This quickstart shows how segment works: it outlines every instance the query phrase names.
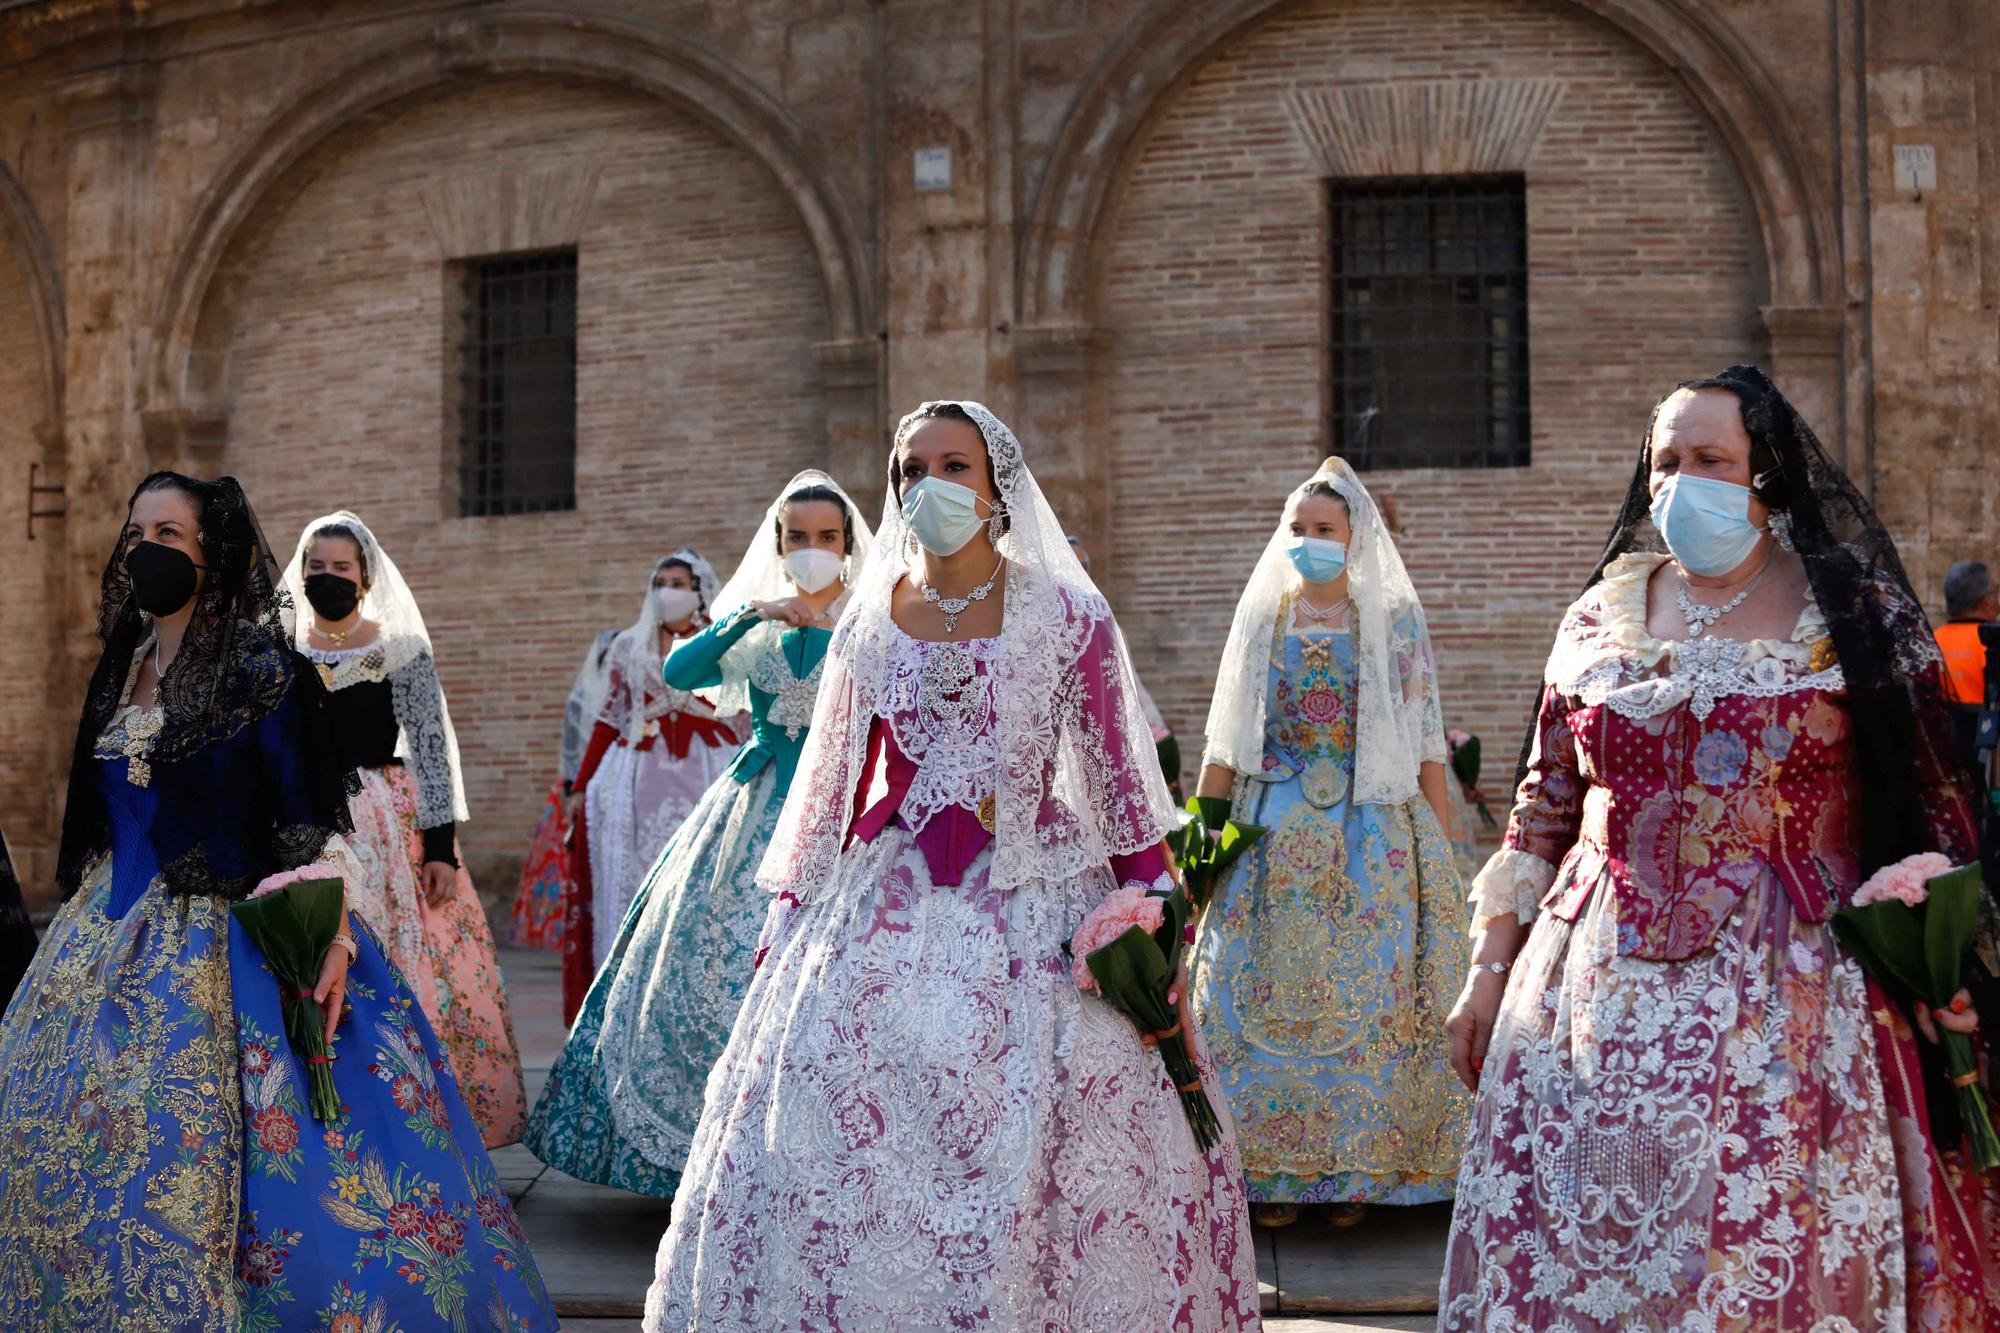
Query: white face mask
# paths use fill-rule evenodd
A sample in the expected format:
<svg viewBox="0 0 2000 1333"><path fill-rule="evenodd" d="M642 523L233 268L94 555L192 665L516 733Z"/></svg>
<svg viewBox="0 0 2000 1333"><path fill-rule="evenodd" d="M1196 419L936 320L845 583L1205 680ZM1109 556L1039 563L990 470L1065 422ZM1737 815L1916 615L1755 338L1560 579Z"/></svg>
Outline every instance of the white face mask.
<svg viewBox="0 0 2000 1333"><path fill-rule="evenodd" d="M845 561L841 555L822 548L806 548L787 553L783 562L786 574L799 590L808 594L816 593L841 578Z"/></svg>
<svg viewBox="0 0 2000 1333"><path fill-rule="evenodd" d="M656 589L654 594L657 612L663 624L672 625L685 621L699 610L701 605L699 594L694 590L668 586Z"/></svg>

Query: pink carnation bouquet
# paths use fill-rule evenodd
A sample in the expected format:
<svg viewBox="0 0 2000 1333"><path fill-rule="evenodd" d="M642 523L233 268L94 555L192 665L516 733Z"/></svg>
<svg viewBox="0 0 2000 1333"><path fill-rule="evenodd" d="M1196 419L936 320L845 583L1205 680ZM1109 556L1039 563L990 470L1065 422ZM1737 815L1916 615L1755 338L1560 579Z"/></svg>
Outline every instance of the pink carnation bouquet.
<svg viewBox="0 0 2000 1333"><path fill-rule="evenodd" d="M1072 959L1073 977L1082 991L1096 995L1131 1019L1156 1045L1198 1145L1205 1152L1221 1139L1219 1122L1205 1092L1175 1005L1168 999L1187 939L1191 908L1185 891L1178 887L1162 895L1134 883L1109 894L1086 916L1064 948Z"/></svg>
<svg viewBox="0 0 2000 1333"><path fill-rule="evenodd" d="M344 904L344 884L335 868L318 863L263 878L249 897L231 904L231 913L263 955L280 988L288 1045L305 1070L313 1115L324 1122L338 1116L341 1107L331 1072L332 1055L320 1010L312 999L326 954L339 931Z"/></svg>
<svg viewBox="0 0 2000 1333"><path fill-rule="evenodd" d="M1979 916L1983 869L1977 863L1960 867L1941 854L1930 852L1913 855L1876 871L1857 890L1850 905L1833 914L1834 933L1867 973L1885 987L1933 1009L1946 1008L1960 989L1963 958L1973 947ZM1941 1142L1962 1132L1973 1164L1982 1171L2000 1167L2000 1146L1979 1081L1976 1052L1970 1035L1944 1029L1939 1034L1948 1076L1956 1092L1957 1126L1951 1124L1945 1106L1936 1107L1931 1133Z"/></svg>

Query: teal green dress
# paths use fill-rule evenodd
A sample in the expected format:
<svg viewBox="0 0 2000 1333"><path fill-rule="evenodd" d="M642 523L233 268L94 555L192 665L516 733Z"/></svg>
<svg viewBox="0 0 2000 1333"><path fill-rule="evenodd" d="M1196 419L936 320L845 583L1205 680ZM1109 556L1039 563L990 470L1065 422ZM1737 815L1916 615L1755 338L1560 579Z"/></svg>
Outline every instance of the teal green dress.
<svg viewBox="0 0 2000 1333"><path fill-rule="evenodd" d="M579 1178L669 1200L674 1195L700 1113L709 1068L721 1054L753 971L754 952L770 897L754 881L802 751L831 631L816 627L783 629L746 607L724 617L672 652L663 669L667 685L683 690L714 689L730 674L747 680L753 734L665 848L622 921L618 937L595 979L526 1130L526 1145L546 1163Z"/></svg>

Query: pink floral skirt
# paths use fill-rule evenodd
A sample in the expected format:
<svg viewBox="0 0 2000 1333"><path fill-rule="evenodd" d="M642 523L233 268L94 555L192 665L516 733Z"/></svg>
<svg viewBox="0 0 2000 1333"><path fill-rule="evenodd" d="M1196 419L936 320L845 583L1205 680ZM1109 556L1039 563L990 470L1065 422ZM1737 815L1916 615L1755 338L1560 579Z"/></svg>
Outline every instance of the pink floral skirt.
<svg viewBox="0 0 2000 1333"><path fill-rule="evenodd" d="M958 886L935 886L910 834L894 826L843 853L824 897L767 924L764 955L706 1097L647 1305L646 1330L1000 1329L1210 1333L1260 1327L1257 1283L1234 1131L1206 1155L1197 1148L1159 1059L1124 1016L1077 989L1060 946L1109 882L1081 881L997 893L989 887L990 848L980 853Z"/></svg>
<svg viewBox="0 0 2000 1333"><path fill-rule="evenodd" d="M426 903L421 882L422 836L417 824L414 780L402 765L360 770L362 789L349 803L355 829L348 842L365 873L348 888L348 906L374 929L392 963L403 973L443 1044L464 1097L489 1149L520 1140L526 1113L521 1065L490 928L469 874L460 866L453 894L440 906Z"/></svg>
<svg viewBox="0 0 2000 1333"><path fill-rule="evenodd" d="M1798 919L1786 894L1767 876L1752 888L1709 952L1662 963L1618 955L1613 897L1601 886L1575 924L1541 916L1513 970L1489 1049L1459 1183L1442 1287L1439 1329L1690 1330L1982 1330L2000 1309L1993 1182L1965 1176L1927 1143L1909 1030L1822 924Z"/></svg>

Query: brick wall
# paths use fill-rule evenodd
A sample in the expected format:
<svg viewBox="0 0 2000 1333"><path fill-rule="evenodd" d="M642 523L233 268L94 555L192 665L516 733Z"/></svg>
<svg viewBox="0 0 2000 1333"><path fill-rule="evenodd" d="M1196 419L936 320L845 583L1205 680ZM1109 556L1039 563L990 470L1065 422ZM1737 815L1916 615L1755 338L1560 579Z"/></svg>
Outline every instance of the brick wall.
<svg viewBox="0 0 2000 1333"><path fill-rule="evenodd" d="M28 288L13 258L0 252L0 405L0 457L8 463L0 473L0 822L21 861L20 873L31 878L51 868L54 773L49 772L47 732L43 725L47 699L47 664L57 624L48 604L43 569L43 553L61 534L60 524L41 523L41 540L28 542L25 527L29 461L41 455L33 430L46 411L41 376L44 349L30 309Z"/></svg>
<svg viewBox="0 0 2000 1333"><path fill-rule="evenodd" d="M0 583L0 821L52 841L47 758L19 738L42 698L34 664L88 652L93 575L130 483L157 456L244 475L281 545L311 513L346 502L374 521L423 597L467 755L474 815L466 843L488 891L506 894L552 762L561 693L594 627L630 620L651 558L690 538L731 559L770 491L803 461L876 472L871 434L920 396L979 385L1022 426L1067 514L1101 514L1093 541L1146 676L1183 732L1198 732L1230 604L1283 495L1322 449L1322 191L1282 102L1294 86L1483 79L1559 81L1564 93L1528 161L1536 464L1525 472L1378 474L1410 525L1404 548L1437 630L1450 720L1486 736L1492 781L1504 771L1551 628L1599 542L1648 405L1672 379L1763 350L1755 308L1770 300L1845 337L1790 349L1846 386L1849 443L1874 430L1879 501L1928 596L1949 559L1996 553L2000 234L2000 10L1986 0L1914 5L1534 0L1286 0L1186 71L1177 38L1249 0L1035 0L976 7L841 0L496 0L477 6L178 0L172 6L38 6L0 19L0 154L46 228L70 309L62 432L73 518L50 533L56 597L34 576ZM468 522L443 516L444 263L491 227L479 200L505 172L595 182L582 223L581 505L577 513ZM360 59L448 72L449 96L360 116L275 185L284 211L256 219L212 286L195 357L155 367L176 264L203 216L235 217L225 169L279 126L311 120L327 72ZM0 258L0 553L21 569L18 523L39 400L31 336L10 264ZM1756 88L1770 131L1731 127L1764 181L1797 178L1768 227L1783 299L1768 294L1758 228L1732 161L1690 99L1721 60ZM651 86L624 73L674 47L741 95L709 122L613 87ZM518 21L549 54L505 67L568 70L569 34L587 32L603 83L490 80L484 24ZM787 195L737 135L802 161L855 280L823 272ZM1938 147L1940 188L1919 201L1890 187L1891 149L1919 141ZM1037 213L1101 170L1119 176L1110 223L1090 233L1091 211ZM1090 299L1032 276L1041 220L1063 235L1054 272L1099 275ZM954 190L914 194L910 151L954 146ZM1633 13L1671 52L1646 53L1591 8ZM1151 115L1136 150L1091 134ZM424 200L441 188L459 199L447 220ZM199 446L223 428L231 442L219 461ZM1726 61L1689 33L1719 31Z"/></svg>
<svg viewBox="0 0 2000 1333"><path fill-rule="evenodd" d="M233 408L225 466L243 478L274 544L288 555L304 522L343 505L367 519L414 588L429 624L463 754L473 820L462 835L469 861L488 892L506 898L555 764L562 706L573 673L596 628L632 622L653 560L686 541L728 570L772 493L798 468L817 461L823 435L814 342L827 336L818 267L789 203L757 162L710 130L657 102L555 83L511 82L475 88L410 109L325 166L250 254L240 257L230 380ZM442 352L445 330L443 262L419 190L447 173L568 167L587 157L601 171L579 244L578 509L572 513L461 520L443 513Z"/></svg>
<svg viewBox="0 0 2000 1333"><path fill-rule="evenodd" d="M1942 579L1951 562L1977 558L2000 570L2000 488L1995 481L2000 456L2000 223L1992 203L2000 189L2000 149L1992 125L2000 100L2000 15L1990 3L1961 2L1871 9L1869 100L1870 261L1877 502L1920 596L1936 618L1943 615ZM1935 150L1936 187L1921 191L1897 186L1893 168L1896 147L1923 145Z"/></svg>
<svg viewBox="0 0 2000 1333"><path fill-rule="evenodd" d="M1112 547L1121 615L1150 687L1183 736L1199 737L1234 601L1290 490L1323 455L1324 190L1282 106L1287 91L1358 80L1560 79L1564 92L1527 166L1534 463L1528 470L1375 472L1364 480L1398 499L1408 534L1400 547L1425 604L1439 658L1447 721L1484 737L1489 785L1503 790L1555 623L1592 563L1625 485L1648 408L1674 381L1753 354L1759 286L1751 212L1722 146L1664 69L1606 25L1557 6L1485 0L1324 0L1295 7L1221 51L1163 111L1127 175L1106 265L1103 322L1114 335Z"/></svg>

